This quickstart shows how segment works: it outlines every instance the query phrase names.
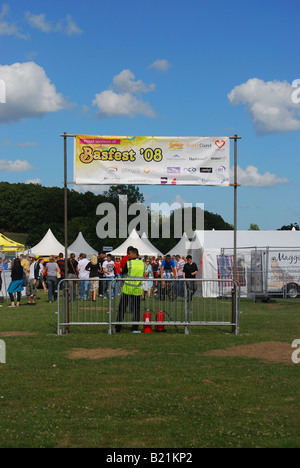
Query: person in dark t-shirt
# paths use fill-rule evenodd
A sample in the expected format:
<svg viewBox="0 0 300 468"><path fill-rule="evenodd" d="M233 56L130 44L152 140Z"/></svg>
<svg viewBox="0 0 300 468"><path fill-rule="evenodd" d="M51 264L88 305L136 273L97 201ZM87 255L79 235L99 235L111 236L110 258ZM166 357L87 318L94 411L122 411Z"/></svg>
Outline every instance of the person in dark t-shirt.
<svg viewBox="0 0 300 468"><path fill-rule="evenodd" d="M193 256L189 255L187 257L187 262L184 266L183 271L183 278L188 279L195 279L198 272L198 270L197 265L193 262L192 257ZM186 284L188 292L188 297L189 301L191 301L193 296L195 293L197 289L197 282L193 281L187 281Z"/></svg>

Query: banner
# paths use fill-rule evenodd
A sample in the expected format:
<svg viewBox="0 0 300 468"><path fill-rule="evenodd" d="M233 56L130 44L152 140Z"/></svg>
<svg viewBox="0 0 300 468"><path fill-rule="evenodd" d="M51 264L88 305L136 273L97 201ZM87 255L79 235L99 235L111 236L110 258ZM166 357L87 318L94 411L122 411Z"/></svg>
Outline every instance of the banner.
<svg viewBox="0 0 300 468"><path fill-rule="evenodd" d="M123 184L146 185L195 185L228 186L230 171L230 137L150 137L142 136L136 137L76 135L74 149L74 180L76 184L95 184L114 185Z"/></svg>

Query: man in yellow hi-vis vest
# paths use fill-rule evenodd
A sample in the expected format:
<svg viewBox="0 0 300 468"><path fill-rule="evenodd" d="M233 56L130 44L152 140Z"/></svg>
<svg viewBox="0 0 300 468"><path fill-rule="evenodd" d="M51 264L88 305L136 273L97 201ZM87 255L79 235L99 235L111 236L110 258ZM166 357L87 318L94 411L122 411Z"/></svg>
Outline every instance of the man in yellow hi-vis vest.
<svg viewBox="0 0 300 468"><path fill-rule="evenodd" d="M125 281L123 282L121 298L119 305L119 309L118 313L117 322L122 322L125 314L127 306L129 303L130 313L133 313L133 321L140 322L140 311L141 299L143 288L143 280L145 276L146 265L143 261L139 259L139 251L134 247L130 252L128 261L123 271L123 275L125 272ZM116 332L120 332L123 326L117 324L115 328ZM133 325L131 329L133 333L138 331L138 325Z"/></svg>

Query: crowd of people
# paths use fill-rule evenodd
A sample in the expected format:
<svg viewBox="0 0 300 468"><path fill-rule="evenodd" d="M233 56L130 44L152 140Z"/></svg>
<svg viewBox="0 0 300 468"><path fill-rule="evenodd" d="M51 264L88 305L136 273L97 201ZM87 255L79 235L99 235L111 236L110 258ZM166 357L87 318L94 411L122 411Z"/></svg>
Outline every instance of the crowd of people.
<svg viewBox="0 0 300 468"><path fill-rule="evenodd" d="M122 296L123 283L117 279L130 276L127 263L131 258L131 252L135 251L135 259L142 260L144 270L142 283L139 288L141 300L150 297L157 278L167 279L174 278L196 278L198 269L191 256L183 257L179 255L173 256L167 255L163 257L145 257L141 259L137 250L132 246L127 249L127 255L112 257L111 253L105 254L101 252L97 255L93 255L88 259L86 253L81 253L77 258L73 252L67 260L67 273L65 269L66 263L62 252L57 256L51 256L47 259L32 255L21 255L13 260L9 268L11 272L11 281L7 290L11 301L10 307L19 307L22 293L26 287L27 305L36 305L37 289L41 288L48 293L48 302L56 301L58 282L63 279L68 278L69 301L74 301L78 296L79 300L88 300L89 296L95 303L97 295L105 298L109 297ZM0 283L2 271L6 269L0 260ZM161 285L163 289L165 285L163 280ZM97 280L103 277L103 281Z"/></svg>

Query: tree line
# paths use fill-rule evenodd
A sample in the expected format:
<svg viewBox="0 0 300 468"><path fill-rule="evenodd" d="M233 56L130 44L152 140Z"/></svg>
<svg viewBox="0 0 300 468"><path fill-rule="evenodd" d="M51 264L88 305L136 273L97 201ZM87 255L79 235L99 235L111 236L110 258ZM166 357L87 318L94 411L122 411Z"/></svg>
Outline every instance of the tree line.
<svg viewBox="0 0 300 468"><path fill-rule="evenodd" d="M1 204L0 219L0 230L18 233L26 233L26 246L34 246L43 238L49 228L60 242L64 245L64 189L57 187L46 187L36 184L32 184L0 182L0 200ZM118 219L119 195L127 196L128 206L134 203L144 203L144 197L137 186L127 185L112 186L106 191L97 195L89 191L81 194L73 189L67 189L68 209L68 245L74 242L80 230L85 239L94 249L101 251L106 244L116 249L125 239L118 238L118 230L116 239L107 238L103 239L99 238L96 232L96 227L100 217L96 213L97 207L103 203L110 203L115 206ZM204 229L227 230L233 229L232 225L226 223L220 215L204 210ZM171 249L178 243L179 239L174 237L174 211L170 216L170 239L151 239L149 234L149 239L160 251L165 252ZM135 218L128 215L128 223ZM158 223L162 224L163 220L161 216ZM197 222L192 216L193 223ZM197 226L192 225L193 230Z"/></svg>

